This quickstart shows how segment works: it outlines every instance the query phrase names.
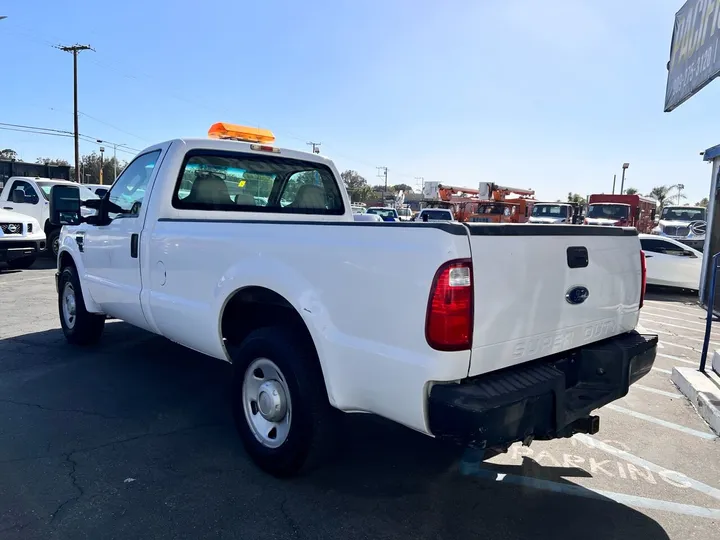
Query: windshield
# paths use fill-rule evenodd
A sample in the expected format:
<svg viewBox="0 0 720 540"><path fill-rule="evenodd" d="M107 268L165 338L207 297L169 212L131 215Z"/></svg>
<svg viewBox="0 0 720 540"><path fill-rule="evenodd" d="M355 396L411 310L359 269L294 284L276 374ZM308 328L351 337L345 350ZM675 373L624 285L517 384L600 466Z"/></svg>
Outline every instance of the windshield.
<svg viewBox="0 0 720 540"><path fill-rule="evenodd" d="M452 215L450 211L444 210L423 210L420 216L422 220L426 215L429 220L452 220Z"/></svg>
<svg viewBox="0 0 720 540"><path fill-rule="evenodd" d="M355 214L362 214L366 213L366 211L365 207L352 206L352 212Z"/></svg>
<svg viewBox="0 0 720 540"><path fill-rule="evenodd" d="M706 217L705 208L683 207L667 207L662 210L661 219L666 220L681 221L685 221L687 222L699 220L705 221Z"/></svg>
<svg viewBox="0 0 720 540"><path fill-rule="evenodd" d="M531 216L536 217L565 217L567 214L567 206L563 205L540 205L536 204L533 208Z"/></svg>
<svg viewBox="0 0 720 540"><path fill-rule="evenodd" d="M591 204L588 209L587 216L588 218L601 219L613 219L611 220L627 219L629 215L629 205L613 204Z"/></svg>
<svg viewBox="0 0 720 540"><path fill-rule="evenodd" d="M50 191L54 185L66 185L68 184L57 182L37 182L38 187L40 187L44 198L47 200L49 200ZM100 197L87 187L80 185L76 184L79 189L80 200L99 199Z"/></svg>
<svg viewBox="0 0 720 540"><path fill-rule="evenodd" d="M478 206L477 214L487 214L498 215L503 214L505 209L505 205L501 203L493 203L489 204L485 204L479 205Z"/></svg>
<svg viewBox="0 0 720 540"><path fill-rule="evenodd" d="M408 208L403 208L398 210L398 214L401 216L406 217L411 215L412 213L412 211Z"/></svg>
<svg viewBox="0 0 720 540"><path fill-rule="evenodd" d="M367 214L374 214L378 215L382 217L397 217L397 213L395 209L377 208L371 208L367 210Z"/></svg>

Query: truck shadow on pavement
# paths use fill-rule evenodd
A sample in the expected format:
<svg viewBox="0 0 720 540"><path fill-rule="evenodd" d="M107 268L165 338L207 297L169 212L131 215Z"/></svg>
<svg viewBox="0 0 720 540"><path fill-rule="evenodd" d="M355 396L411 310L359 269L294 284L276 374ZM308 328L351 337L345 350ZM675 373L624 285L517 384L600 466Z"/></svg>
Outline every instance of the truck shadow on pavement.
<svg viewBox="0 0 720 540"><path fill-rule="evenodd" d="M3 539L47 537L55 533L72 538L308 538L354 539L485 538L593 539L669 538L657 523L636 510L600 497L571 496L460 475L459 464L463 451L367 414L346 417L343 451L336 461L308 475L282 482L258 471L245 455L236 435L229 410L229 366L122 323L109 322L101 346L81 350L67 345L59 329L0 340L0 474L4 480L0 495L0 531ZM523 466L487 466L491 473L528 474L577 487L569 478L589 475L580 469L543 467L527 459Z"/></svg>

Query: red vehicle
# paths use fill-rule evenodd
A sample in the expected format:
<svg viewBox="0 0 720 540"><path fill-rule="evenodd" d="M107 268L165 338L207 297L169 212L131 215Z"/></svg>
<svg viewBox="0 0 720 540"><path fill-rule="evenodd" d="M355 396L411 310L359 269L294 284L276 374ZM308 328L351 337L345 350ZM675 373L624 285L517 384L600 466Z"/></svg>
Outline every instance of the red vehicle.
<svg viewBox="0 0 720 540"><path fill-rule="evenodd" d="M652 230L657 206L656 201L636 194L632 195L594 194L588 198L588 208L583 224L613 226L629 226L634 227L641 233L648 233Z"/></svg>

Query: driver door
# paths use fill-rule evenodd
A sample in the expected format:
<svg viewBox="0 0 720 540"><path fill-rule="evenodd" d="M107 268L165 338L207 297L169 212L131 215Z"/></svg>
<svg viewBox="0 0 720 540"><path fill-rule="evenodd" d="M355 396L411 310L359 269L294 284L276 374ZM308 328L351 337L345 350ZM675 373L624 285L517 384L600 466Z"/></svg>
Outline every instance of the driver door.
<svg viewBox="0 0 720 540"><path fill-rule="evenodd" d="M82 248L88 287L92 297L105 313L140 327L148 328L141 306L140 242L150 190L155 176L156 165L160 162L164 149L159 149L140 155L126 167L103 200L100 216L108 215L103 225L87 225L78 241Z"/></svg>

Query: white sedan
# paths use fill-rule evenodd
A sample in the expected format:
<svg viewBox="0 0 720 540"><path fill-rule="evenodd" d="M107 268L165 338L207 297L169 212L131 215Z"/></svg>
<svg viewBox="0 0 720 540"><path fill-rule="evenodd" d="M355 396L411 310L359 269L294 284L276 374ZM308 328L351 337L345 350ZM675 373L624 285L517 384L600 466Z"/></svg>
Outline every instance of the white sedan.
<svg viewBox="0 0 720 540"><path fill-rule="evenodd" d="M690 289L698 291L703 258L702 253L680 242L670 238L646 234L639 234L642 249L645 253L647 272L647 284Z"/></svg>

